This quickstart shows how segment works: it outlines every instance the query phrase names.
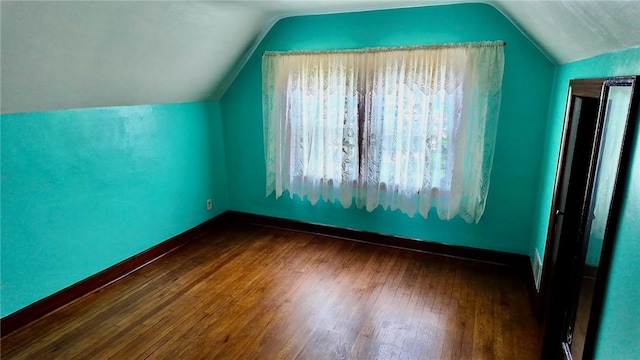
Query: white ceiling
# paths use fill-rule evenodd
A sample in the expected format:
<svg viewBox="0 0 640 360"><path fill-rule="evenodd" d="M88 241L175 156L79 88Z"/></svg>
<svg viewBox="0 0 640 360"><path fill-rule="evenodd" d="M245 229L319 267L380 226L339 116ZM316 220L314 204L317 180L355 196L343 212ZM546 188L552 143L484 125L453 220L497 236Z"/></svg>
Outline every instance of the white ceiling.
<svg viewBox="0 0 640 360"><path fill-rule="evenodd" d="M250 1L228 0L224 1L149 1L61 2L2 1L0 7L0 109L2 113L118 105L148 104L193 101L220 97L251 50L277 19L291 15L325 13L464 2L453 0L323 0ZM640 45L640 1L535 1L493 0L488 2L501 11L526 34L556 63L564 63L619 49Z"/></svg>

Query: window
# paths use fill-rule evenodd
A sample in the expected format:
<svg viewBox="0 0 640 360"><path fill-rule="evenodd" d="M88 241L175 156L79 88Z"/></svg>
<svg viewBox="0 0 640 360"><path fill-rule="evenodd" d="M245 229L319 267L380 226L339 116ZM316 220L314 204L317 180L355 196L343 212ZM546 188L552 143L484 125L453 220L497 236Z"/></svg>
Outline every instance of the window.
<svg viewBox="0 0 640 360"><path fill-rule="evenodd" d="M350 51L266 53L263 58L263 101L267 194L275 193L277 198L285 191L308 199L313 205L321 198L328 202L337 200L346 208L354 203L371 211L377 207L399 209L412 217L417 211L426 218L431 207L436 207L440 218L450 219L457 215L469 222L477 222L484 210L489 181L500 101L503 61L502 43L475 43L426 47L369 49Z"/></svg>

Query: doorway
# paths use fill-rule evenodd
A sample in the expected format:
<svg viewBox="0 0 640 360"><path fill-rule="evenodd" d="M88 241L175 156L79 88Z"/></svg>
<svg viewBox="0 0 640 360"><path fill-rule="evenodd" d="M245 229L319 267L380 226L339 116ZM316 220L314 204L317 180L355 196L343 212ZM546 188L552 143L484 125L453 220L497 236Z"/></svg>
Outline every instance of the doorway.
<svg viewBox="0 0 640 360"><path fill-rule="evenodd" d="M571 81L549 225L540 292L536 300L536 311L540 321L544 324L542 359L588 359L592 358L607 277L622 191L630 149L628 133L632 133L635 122L627 119L635 119L638 105L638 94L633 92L637 77L621 77L619 78L576 80Z"/></svg>
<svg viewBox="0 0 640 360"><path fill-rule="evenodd" d="M588 182L592 151L596 136L596 127L599 110L601 85L604 79L595 79L589 82L572 82L567 107L563 138L554 194L552 213L550 219L542 280L537 308L540 320L546 319L546 327L553 330L545 331L545 338L556 339L562 338L566 320L560 306L552 306L552 289L556 289L553 297L565 298L573 297L570 290L578 284L570 284L581 279L571 279L570 273L575 271L578 266L578 255L575 248L583 231L583 216L585 204L585 194L588 190ZM563 283L567 286L558 286Z"/></svg>

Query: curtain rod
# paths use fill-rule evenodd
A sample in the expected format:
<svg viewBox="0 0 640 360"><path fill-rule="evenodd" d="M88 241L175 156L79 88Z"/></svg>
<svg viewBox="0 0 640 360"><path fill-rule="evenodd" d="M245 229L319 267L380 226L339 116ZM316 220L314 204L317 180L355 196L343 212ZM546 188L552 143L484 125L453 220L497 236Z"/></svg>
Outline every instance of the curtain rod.
<svg viewBox="0 0 640 360"><path fill-rule="evenodd" d="M286 55L324 54L355 53L382 52L387 52L407 50L430 49L450 48L461 47L472 47L495 46L506 46L506 41L485 41L483 42L448 43L444 44L420 45L388 47L370 47L354 49L319 50L303 50L281 51L267 51L263 52L263 56Z"/></svg>

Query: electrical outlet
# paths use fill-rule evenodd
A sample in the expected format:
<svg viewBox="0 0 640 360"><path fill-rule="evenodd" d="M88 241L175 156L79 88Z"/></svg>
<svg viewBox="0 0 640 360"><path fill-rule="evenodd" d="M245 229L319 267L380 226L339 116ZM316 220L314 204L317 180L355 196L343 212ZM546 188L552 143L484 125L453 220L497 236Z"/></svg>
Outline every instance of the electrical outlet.
<svg viewBox="0 0 640 360"><path fill-rule="evenodd" d="M208 212L210 210L212 210L212 200L210 199L208 199L206 203L207 208Z"/></svg>

